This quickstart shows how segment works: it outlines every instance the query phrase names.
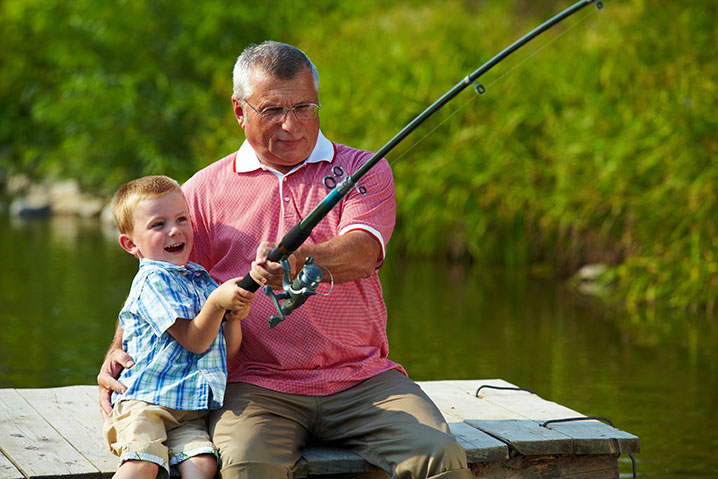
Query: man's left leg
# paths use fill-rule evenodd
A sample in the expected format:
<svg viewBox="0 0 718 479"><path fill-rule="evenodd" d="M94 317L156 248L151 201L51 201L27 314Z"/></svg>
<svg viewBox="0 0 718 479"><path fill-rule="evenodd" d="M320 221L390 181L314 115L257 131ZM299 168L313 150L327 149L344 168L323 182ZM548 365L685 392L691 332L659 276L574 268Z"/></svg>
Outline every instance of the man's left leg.
<svg viewBox="0 0 718 479"><path fill-rule="evenodd" d="M444 479L465 479L473 477L468 468L465 452L452 434L437 407L415 383L397 371L388 371L347 390L324 398L316 432L321 439L350 448L369 462L383 468L392 478L411 479L439 478Z"/></svg>

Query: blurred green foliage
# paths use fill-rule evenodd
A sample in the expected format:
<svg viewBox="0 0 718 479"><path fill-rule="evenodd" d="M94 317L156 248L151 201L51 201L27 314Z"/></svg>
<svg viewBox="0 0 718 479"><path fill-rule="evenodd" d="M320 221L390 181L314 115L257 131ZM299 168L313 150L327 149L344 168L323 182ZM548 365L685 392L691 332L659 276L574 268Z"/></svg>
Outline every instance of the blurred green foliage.
<svg viewBox="0 0 718 479"><path fill-rule="evenodd" d="M534 40L481 78L488 92L480 97L469 88L389 154L397 183L398 221L391 247L396 254L435 256L520 267L565 276L588 262L606 262L612 266L604 280L613 282L614 298L631 306L663 304L671 307L712 309L718 285L718 114L718 4L712 0L683 2L607 1L604 10L588 7ZM110 192L121 182L143 174L165 173L184 181L196 170L237 148L243 137L230 108L231 70L237 55L248 43L271 39L293 43L307 52L321 71L322 128L331 140L376 151L415 116L465 76L529 30L570 4L564 1L337 1L240 2L172 0L121 1L4 0L0 5L0 166L3 172L79 177L86 186Z"/></svg>

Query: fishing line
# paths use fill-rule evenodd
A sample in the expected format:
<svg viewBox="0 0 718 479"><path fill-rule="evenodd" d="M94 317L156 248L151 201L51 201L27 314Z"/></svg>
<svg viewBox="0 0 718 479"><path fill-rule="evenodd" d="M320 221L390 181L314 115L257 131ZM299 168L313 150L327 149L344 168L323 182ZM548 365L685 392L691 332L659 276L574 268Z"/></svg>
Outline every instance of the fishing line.
<svg viewBox="0 0 718 479"><path fill-rule="evenodd" d="M575 22L557 35L538 48L515 65L486 85L485 88L491 87L505 77L516 70L543 50L555 42L561 37L597 13L599 9L594 9L585 14ZM391 160L387 160L390 165L394 165L395 162L402 158L448 121L461 111L470 103L476 100L478 95L472 95L467 100L434 126L433 128L420 138L397 157ZM479 95L483 94L477 91Z"/></svg>
<svg viewBox="0 0 718 479"><path fill-rule="evenodd" d="M270 261L280 262L284 271L283 284L283 292L275 295L268 286L263 289L272 298L278 313L270 318L269 326L274 327L295 309L303 304L309 296L317 294L316 288L323 278L322 270L313 263L314 259L308 256L303 267L292 282L290 275L290 266L287 258L308 239L314 227L350 192L356 187L363 193L358 182L365 174L426 120L470 85L481 95L487 90L477 80L485 73L540 34L587 6L593 4L599 9L604 8L601 0L579 0L574 4L545 21L505 48L477 69L466 76L404 127L351 175L344 176L316 206L298 223L287 232L267 256ZM256 291L260 286L247 273L237 285L249 291ZM491 85L505 76L572 28L568 29L537 50L513 68L493 81ZM469 100L425 135L397 159L402 157L427 136L467 104Z"/></svg>
<svg viewBox="0 0 718 479"><path fill-rule="evenodd" d="M324 293L317 291L316 294L320 296L329 296L333 289L335 283L334 280L331 270L324 265L315 260L314 259L314 264L318 265L321 269L323 269L328 272L328 273L330 277L330 288L328 292Z"/></svg>

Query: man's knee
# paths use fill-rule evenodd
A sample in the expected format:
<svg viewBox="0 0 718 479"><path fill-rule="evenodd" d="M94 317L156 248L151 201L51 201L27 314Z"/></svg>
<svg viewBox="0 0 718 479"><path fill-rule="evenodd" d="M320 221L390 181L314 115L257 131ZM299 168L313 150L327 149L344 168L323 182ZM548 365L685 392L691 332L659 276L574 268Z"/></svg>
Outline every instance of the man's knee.
<svg viewBox="0 0 718 479"><path fill-rule="evenodd" d="M223 479L248 479L252 478L273 479L292 479L292 471L288 468L271 464L258 463L254 462L244 462L246 463L232 464L227 466L223 466L220 471L220 477Z"/></svg>
<svg viewBox="0 0 718 479"><path fill-rule="evenodd" d="M414 446L414 454L398 465L397 470L397 477L416 478L444 478L449 479L470 478L465 451L457 442L453 435L435 430L420 435Z"/></svg>
<svg viewBox="0 0 718 479"><path fill-rule="evenodd" d="M260 427L253 427L251 423L233 423L227 424L218 421L211 430L220 458L220 470L222 478L283 478L291 477L291 472L300 455L298 451L300 440L288 430L282 435L272 428Z"/></svg>
<svg viewBox="0 0 718 479"><path fill-rule="evenodd" d="M433 458L433 460L442 470L461 469L467 467L467 463L465 451L458 443L453 435L437 431L436 434L430 435L425 442L425 450L428 457ZM437 468L431 468L436 470Z"/></svg>

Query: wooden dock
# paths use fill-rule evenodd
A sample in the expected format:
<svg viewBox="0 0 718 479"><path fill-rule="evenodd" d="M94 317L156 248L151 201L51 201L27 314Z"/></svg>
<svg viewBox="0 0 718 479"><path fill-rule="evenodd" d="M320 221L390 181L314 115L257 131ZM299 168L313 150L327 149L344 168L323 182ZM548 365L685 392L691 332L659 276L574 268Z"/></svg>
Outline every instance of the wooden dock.
<svg viewBox="0 0 718 479"><path fill-rule="evenodd" d="M420 386L438 405L467 454L474 477L503 479L528 477L586 479L619 478L618 459L620 455L640 452L640 438L538 396L502 380L419 381ZM70 386L44 389L0 389L0 479L110 478L116 469L117 458L110 454L101 436L102 420L99 411L96 386ZM306 450L295 474L296 478L344 478L365 479L384 478L385 474L349 451L324 447L311 447ZM554 420L581 417L575 421L559 422Z"/></svg>

